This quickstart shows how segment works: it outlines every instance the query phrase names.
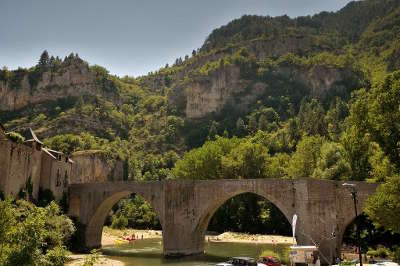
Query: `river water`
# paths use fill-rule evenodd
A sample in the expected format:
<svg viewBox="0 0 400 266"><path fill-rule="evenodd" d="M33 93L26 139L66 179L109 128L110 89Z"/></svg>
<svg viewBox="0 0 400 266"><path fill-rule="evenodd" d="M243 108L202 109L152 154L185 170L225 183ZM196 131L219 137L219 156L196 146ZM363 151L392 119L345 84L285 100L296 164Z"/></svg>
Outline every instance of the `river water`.
<svg viewBox="0 0 400 266"><path fill-rule="evenodd" d="M257 258L263 253L273 253L278 254L283 258L284 258L282 263L286 264L289 245L254 244L250 243L233 243L211 242L205 244L205 254L200 256L192 257L176 260L164 259L162 255L162 244L161 239L145 239L143 240L139 240L134 243L103 247L102 252L109 258L124 262L128 266L150 266L167 265L172 266L176 265L181 266L195 266L214 265L218 262L222 262L233 256L247 256Z"/></svg>

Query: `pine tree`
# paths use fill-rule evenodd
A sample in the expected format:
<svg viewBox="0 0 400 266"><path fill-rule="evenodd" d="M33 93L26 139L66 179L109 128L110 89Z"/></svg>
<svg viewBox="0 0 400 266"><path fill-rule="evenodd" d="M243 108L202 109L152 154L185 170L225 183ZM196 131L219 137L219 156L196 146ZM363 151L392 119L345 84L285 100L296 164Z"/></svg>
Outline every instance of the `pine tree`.
<svg viewBox="0 0 400 266"><path fill-rule="evenodd" d="M248 128L251 133L254 133L257 129L258 126L256 116L254 115L252 115L249 117L249 121Z"/></svg>
<svg viewBox="0 0 400 266"><path fill-rule="evenodd" d="M40 57L38 64L40 69L44 69L48 67L49 66L50 58L49 60L49 55L47 51L48 50L44 50Z"/></svg>
<svg viewBox="0 0 400 266"><path fill-rule="evenodd" d="M238 137L239 135L239 137L244 135L246 131L245 124L242 118L240 117L239 117L236 123L236 133Z"/></svg>
<svg viewBox="0 0 400 266"><path fill-rule="evenodd" d="M209 131L208 135L208 139L211 140L215 140L215 139L218 134L218 129L217 131L218 123L216 121L212 121Z"/></svg>

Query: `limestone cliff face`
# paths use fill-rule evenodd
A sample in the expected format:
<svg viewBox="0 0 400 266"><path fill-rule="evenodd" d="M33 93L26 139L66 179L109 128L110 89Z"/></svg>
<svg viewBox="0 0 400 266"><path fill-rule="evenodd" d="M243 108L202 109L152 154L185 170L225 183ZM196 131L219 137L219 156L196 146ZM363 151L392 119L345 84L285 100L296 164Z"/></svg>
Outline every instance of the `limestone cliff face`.
<svg viewBox="0 0 400 266"><path fill-rule="evenodd" d="M235 108L245 109L262 97L268 97L269 89L277 85L270 80L256 81L245 80L240 77L240 69L237 67L226 67L211 73L209 77L186 84L185 88L179 93L171 93L168 100L175 104L185 104L185 113L187 118L192 119L197 119L202 118L214 112L219 113L228 103ZM332 90L339 91L347 90L344 82L355 77L357 74L346 68L323 66L306 67L292 66L279 66L271 75L278 79L295 82L307 88L307 95L318 99L323 100L329 95ZM182 97L186 98L183 101Z"/></svg>
<svg viewBox="0 0 400 266"><path fill-rule="evenodd" d="M94 77L90 71L87 63L83 61L79 61L74 63L62 66L56 70L48 70L42 73L36 85L32 86L29 81L29 73L27 72L23 75L19 83L14 87L7 81L0 81L0 111L12 111L17 110L29 105L32 105L50 100L55 100L66 97L78 97L82 95L92 95L100 92L95 83Z"/></svg>
<svg viewBox="0 0 400 266"><path fill-rule="evenodd" d="M187 87L185 92L187 100L186 107L186 116L189 118L200 118L209 113L215 112L219 112L224 105L231 101L232 95L234 91L240 88L240 82L238 78L239 74L239 68L228 68L214 73L210 77L205 80L196 82Z"/></svg>

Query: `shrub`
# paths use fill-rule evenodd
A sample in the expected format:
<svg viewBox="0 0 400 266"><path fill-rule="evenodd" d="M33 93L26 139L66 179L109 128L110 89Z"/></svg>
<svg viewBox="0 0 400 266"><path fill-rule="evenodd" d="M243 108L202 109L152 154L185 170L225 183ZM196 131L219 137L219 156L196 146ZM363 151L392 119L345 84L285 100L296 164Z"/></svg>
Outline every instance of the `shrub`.
<svg viewBox="0 0 400 266"><path fill-rule="evenodd" d="M127 217L123 216L124 215L116 216L114 215L112 218L112 222L111 227L114 229L123 229L127 227L128 225L128 221Z"/></svg>

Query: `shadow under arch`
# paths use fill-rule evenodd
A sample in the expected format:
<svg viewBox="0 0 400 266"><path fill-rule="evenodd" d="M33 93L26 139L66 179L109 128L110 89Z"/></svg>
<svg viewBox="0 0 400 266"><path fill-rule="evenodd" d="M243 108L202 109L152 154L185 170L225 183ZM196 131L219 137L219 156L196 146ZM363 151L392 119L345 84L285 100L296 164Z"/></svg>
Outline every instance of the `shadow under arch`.
<svg viewBox="0 0 400 266"><path fill-rule="evenodd" d="M153 205L151 199L146 198L145 196L140 193L135 192L137 191L124 190L124 191L117 192L108 197L104 200L101 203L96 209L95 213L91 217L87 225L85 234L86 244L91 247L97 247L97 248L101 246L101 242L103 227L106 220L107 216L114 205L120 201L121 199L129 197L131 194L135 194L143 198L147 202L148 202L156 214L160 222L162 231L163 225L163 221L161 218L159 210Z"/></svg>
<svg viewBox="0 0 400 266"><path fill-rule="evenodd" d="M227 201L240 195L249 193L250 194L256 195L273 204L283 215L286 219L289 225L291 225L292 213L277 199L273 196L269 194L267 195L250 190L242 190L236 191L228 194L216 201L209 205L204 213L201 217L197 226L197 230L201 231L201 237L204 239L209 224L212 218L220 207L224 205Z"/></svg>
<svg viewBox="0 0 400 266"><path fill-rule="evenodd" d="M375 248L381 245L387 247L392 247L400 243L400 234L393 233L382 228L376 228L373 223L365 212L362 213L352 219L350 219L345 226L344 226L340 236L340 241L338 246L342 249L344 243L349 244L354 247L358 247L358 243L356 235L356 226L360 226L361 234L361 238L362 252L363 254L367 252L370 247ZM349 251L352 249L348 248L343 251Z"/></svg>

